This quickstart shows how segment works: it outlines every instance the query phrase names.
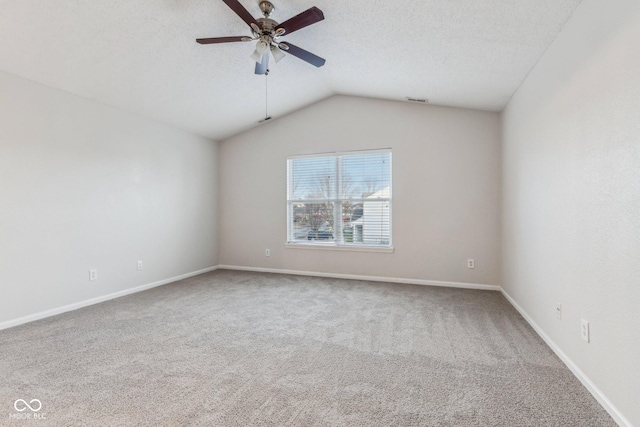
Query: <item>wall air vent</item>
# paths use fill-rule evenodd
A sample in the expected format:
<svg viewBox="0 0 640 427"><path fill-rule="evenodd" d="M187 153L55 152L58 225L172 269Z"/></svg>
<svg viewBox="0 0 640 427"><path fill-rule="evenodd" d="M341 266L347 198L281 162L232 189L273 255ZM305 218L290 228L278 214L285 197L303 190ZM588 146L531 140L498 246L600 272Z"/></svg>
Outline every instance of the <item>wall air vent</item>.
<svg viewBox="0 0 640 427"><path fill-rule="evenodd" d="M428 100L423 98L419 98L408 97L404 98L409 102L425 104L429 103L428 102Z"/></svg>

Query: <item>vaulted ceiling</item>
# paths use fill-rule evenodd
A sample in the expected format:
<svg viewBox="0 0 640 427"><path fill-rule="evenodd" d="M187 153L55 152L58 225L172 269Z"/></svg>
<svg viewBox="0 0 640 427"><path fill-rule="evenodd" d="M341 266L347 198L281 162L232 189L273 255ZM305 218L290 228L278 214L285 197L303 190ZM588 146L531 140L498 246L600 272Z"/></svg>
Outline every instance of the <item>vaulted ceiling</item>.
<svg viewBox="0 0 640 427"><path fill-rule="evenodd" d="M0 69L60 89L164 122L219 141L256 125L265 115L265 77L254 75L253 43L198 45L195 38L251 34L244 22L220 0L120 0L102 1L76 0L0 0ZM428 98L430 104L500 111L558 33L581 0L349 0L271 0L276 8L271 17L280 23L314 5L323 10L326 20L282 38L327 59L326 65L319 69L291 56L271 65L268 80L268 107L270 116L280 116L337 93L379 98L403 100L406 96ZM261 17L257 0L239 0L255 17Z"/></svg>

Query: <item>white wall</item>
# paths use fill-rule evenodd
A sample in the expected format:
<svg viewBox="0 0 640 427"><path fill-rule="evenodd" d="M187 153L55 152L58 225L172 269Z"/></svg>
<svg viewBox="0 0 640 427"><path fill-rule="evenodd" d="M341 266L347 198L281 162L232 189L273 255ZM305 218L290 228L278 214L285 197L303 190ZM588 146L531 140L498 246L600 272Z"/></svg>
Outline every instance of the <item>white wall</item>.
<svg viewBox="0 0 640 427"><path fill-rule="evenodd" d="M11 75L0 72L0 324L34 314L217 265L217 143L146 119ZM87 275L90 268L98 268L99 280L90 282ZM144 260L144 270L136 271L136 260Z"/></svg>
<svg viewBox="0 0 640 427"><path fill-rule="evenodd" d="M283 117L223 142L220 146L220 207L221 264L226 265L331 273L499 285L499 223L500 163L499 116L493 113L342 96L335 96L291 115ZM390 147L393 151L393 237L394 253L369 253L285 248L286 235L286 156L291 155ZM476 258L476 270L466 269L466 258ZM264 257L265 248L271 249L271 258Z"/></svg>
<svg viewBox="0 0 640 427"><path fill-rule="evenodd" d="M526 80L503 113L504 200L503 287L533 320L578 367L630 422L640 426L640 237L640 3L636 0L584 0L557 39ZM591 344L580 339L580 319L588 319L591 327ZM563 319L558 321L554 313L556 301L563 303Z"/></svg>

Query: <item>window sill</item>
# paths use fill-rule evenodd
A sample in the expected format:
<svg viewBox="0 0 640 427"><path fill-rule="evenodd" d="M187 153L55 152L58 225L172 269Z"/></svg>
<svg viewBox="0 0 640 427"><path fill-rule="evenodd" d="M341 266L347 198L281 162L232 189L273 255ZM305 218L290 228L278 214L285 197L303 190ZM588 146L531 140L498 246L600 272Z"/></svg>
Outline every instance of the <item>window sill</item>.
<svg viewBox="0 0 640 427"><path fill-rule="evenodd" d="M327 244L320 244L298 243L285 243L285 248L290 249L320 250L344 251L357 252L387 253L394 253L394 247L362 246L339 245Z"/></svg>

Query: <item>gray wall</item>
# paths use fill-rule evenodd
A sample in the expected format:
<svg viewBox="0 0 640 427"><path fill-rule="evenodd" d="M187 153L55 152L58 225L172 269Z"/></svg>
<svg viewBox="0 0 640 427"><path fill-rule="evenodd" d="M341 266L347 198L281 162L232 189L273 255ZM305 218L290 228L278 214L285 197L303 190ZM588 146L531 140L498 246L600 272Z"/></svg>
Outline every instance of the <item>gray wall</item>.
<svg viewBox="0 0 640 427"><path fill-rule="evenodd" d="M584 0L559 36L512 99L503 115L504 197L503 288L539 327L593 384L635 425L640 425L640 297L640 92L640 3L636 0ZM581 319L589 320L591 328L591 343L580 340ZM556 319L555 303L563 304L562 320Z"/></svg>
<svg viewBox="0 0 640 427"><path fill-rule="evenodd" d="M164 125L5 73L0 71L0 323L106 295L217 265L217 143ZM98 268L98 281L89 281L89 268ZM144 270L136 271L136 260L144 260Z"/></svg>
<svg viewBox="0 0 640 427"><path fill-rule="evenodd" d="M310 107L222 142L220 148L220 179L223 184L220 193L220 230L221 264L227 265L315 272L499 285L499 211L500 171L499 115L491 113L343 96L335 96ZM370 253L286 248L286 156L293 155L389 147L393 150L393 237L394 253ZM467 257L476 259L475 271L466 268ZM271 258L264 257L265 248L271 249Z"/></svg>

